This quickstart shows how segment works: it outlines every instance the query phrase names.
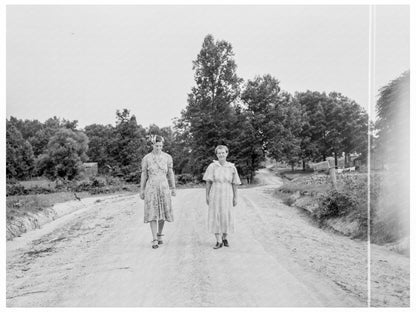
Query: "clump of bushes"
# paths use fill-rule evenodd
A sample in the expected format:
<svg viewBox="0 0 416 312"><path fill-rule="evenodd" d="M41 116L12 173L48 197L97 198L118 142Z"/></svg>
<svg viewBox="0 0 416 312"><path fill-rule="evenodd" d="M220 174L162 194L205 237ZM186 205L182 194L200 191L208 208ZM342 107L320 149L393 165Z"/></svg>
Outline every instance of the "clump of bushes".
<svg viewBox="0 0 416 312"><path fill-rule="evenodd" d="M344 216L358 209L359 202L355 195L349 192L336 190L331 190L324 195L321 195L321 198L319 208L314 211L314 216L320 221L330 218L339 217Z"/></svg>
<svg viewBox="0 0 416 312"><path fill-rule="evenodd" d="M11 184L7 183L9 184L6 184L6 196L25 195L27 194L27 190L24 187L24 186L19 183L15 183Z"/></svg>
<svg viewBox="0 0 416 312"><path fill-rule="evenodd" d="M184 173L186 174L180 174L176 175L176 178L177 184L181 184L182 185L191 183L196 182L193 180L195 180L194 176L192 174L188 174Z"/></svg>

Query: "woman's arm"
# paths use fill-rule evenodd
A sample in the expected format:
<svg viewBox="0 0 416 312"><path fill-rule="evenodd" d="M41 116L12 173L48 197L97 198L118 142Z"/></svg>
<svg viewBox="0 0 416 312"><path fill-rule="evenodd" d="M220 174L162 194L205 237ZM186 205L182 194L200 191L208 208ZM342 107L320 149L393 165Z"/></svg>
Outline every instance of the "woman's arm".
<svg viewBox="0 0 416 312"><path fill-rule="evenodd" d="M140 198L143 199L144 199L144 192L147 180L147 167L145 161L145 159L143 159L142 162L142 170L141 174L140 189Z"/></svg>
<svg viewBox="0 0 416 312"><path fill-rule="evenodd" d="M174 196L176 195L175 184L175 178L173 168L173 161L171 156L169 154L168 157L168 172L167 170L168 181L172 190L171 192L172 196Z"/></svg>
<svg viewBox="0 0 416 312"><path fill-rule="evenodd" d="M170 166L168 169L168 178L170 185L172 189L172 195L175 196L176 194L175 188L176 190L175 183L175 178L173 170Z"/></svg>
<svg viewBox="0 0 416 312"><path fill-rule="evenodd" d="M233 206L236 206L237 204L237 186L236 184L232 184L233 194Z"/></svg>
<svg viewBox="0 0 416 312"><path fill-rule="evenodd" d="M206 181L206 202L208 206L209 204L209 196L212 185L212 181Z"/></svg>
<svg viewBox="0 0 416 312"><path fill-rule="evenodd" d="M147 180L147 173L144 171L143 170L141 174L140 191L140 195L141 199L144 199L144 193L145 187Z"/></svg>

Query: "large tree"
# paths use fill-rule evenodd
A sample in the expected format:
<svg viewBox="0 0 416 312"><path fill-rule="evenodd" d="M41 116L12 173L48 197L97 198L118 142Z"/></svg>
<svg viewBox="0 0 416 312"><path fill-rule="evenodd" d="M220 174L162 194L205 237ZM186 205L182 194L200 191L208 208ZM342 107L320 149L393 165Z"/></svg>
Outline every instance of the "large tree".
<svg viewBox="0 0 416 312"><path fill-rule="evenodd" d="M242 94L241 98L245 107L246 117L248 124L244 126L245 130L242 134L246 136L245 143L250 145L250 153L249 157L252 161L250 165L252 174L258 169L258 165L260 161L264 160L266 155L270 156L279 161L285 161L293 164L298 161L299 153L300 141L298 137L301 125L300 106L289 93L280 91L279 81L275 78L268 74L263 76L258 76L253 80L249 80ZM248 138L252 139L248 142Z"/></svg>
<svg viewBox="0 0 416 312"><path fill-rule="evenodd" d="M375 156L383 158L383 161L386 166L383 172L383 179L377 205L377 216L378 224L384 224L379 228L377 226L371 230L375 232L379 231L380 236L388 232L392 236L386 239L393 241L409 235L410 183L410 72L406 71L399 77L395 79L382 88L380 90L379 98L376 105L377 115L376 128L377 132ZM375 189L374 185L371 189Z"/></svg>
<svg viewBox="0 0 416 312"><path fill-rule="evenodd" d="M221 144L229 145L233 140L231 133L235 123L234 104L240 92L240 83L243 81L237 75L236 70L237 66L234 59L234 55L231 44L223 40L219 41L215 41L213 35L207 35L204 40L201 50L193 64L195 85L188 97L188 104L182 113L181 123L188 129L190 134L191 158L190 170L195 174L201 177L202 173L214 156L214 149L216 145Z"/></svg>
<svg viewBox="0 0 416 312"><path fill-rule="evenodd" d="M142 126L137 124L136 116L130 114L130 110L124 109L121 111L117 110L116 115L116 126L114 130L114 135L108 151L112 158L114 163L112 174L122 176L128 181L137 182L140 180L141 160L148 151L146 136L146 131Z"/></svg>
<svg viewBox="0 0 416 312"><path fill-rule="evenodd" d="M114 127L110 125L91 124L85 127L84 130L89 139L89 146L87 154L90 161L98 163L98 169L99 173L104 173L111 172L111 168L115 165L115 163L109 152L111 144L114 144Z"/></svg>
<svg viewBox="0 0 416 312"><path fill-rule="evenodd" d="M410 72L406 71L399 77L380 89L379 98L376 105L377 115L376 126L378 147L385 157L385 162L391 165L408 163L409 159L409 145L410 123Z"/></svg>
<svg viewBox="0 0 416 312"><path fill-rule="evenodd" d="M61 178L71 180L77 177L82 172L82 163L88 159L86 153L88 149L88 137L82 132L64 128L60 128L49 140L46 153L42 154L37 161L37 166L40 174L44 174L51 179Z"/></svg>
<svg viewBox="0 0 416 312"><path fill-rule="evenodd" d="M301 144L301 155L303 160L312 160L310 161L324 160L329 156L334 156L336 163L338 157L344 153L347 155L354 152L365 154L366 152L368 128L368 116L362 108L357 103L337 92L331 92L328 96L324 91L323 93L307 91L300 93L296 93L295 97L301 106L302 114L302 130L300 134Z"/></svg>

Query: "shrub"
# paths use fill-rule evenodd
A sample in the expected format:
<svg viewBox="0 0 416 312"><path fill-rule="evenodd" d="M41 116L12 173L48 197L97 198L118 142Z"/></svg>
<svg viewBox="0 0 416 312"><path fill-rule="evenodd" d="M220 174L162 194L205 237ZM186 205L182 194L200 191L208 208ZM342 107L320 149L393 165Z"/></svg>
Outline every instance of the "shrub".
<svg viewBox="0 0 416 312"><path fill-rule="evenodd" d="M177 183L180 184L186 184L194 182L194 176L192 174L188 174L187 173L183 174L180 174L176 175Z"/></svg>
<svg viewBox="0 0 416 312"><path fill-rule="evenodd" d="M329 192L321 196L319 208L314 212L315 217L320 221L331 218L337 217L344 216L353 211L357 210L359 204L357 199L354 195L349 192L342 191L336 190L330 190Z"/></svg>
<svg viewBox="0 0 416 312"><path fill-rule="evenodd" d="M136 171L131 172L126 175L125 175L124 179L126 182L133 183L140 183L141 176L141 172L140 170L136 170Z"/></svg>
<svg viewBox="0 0 416 312"><path fill-rule="evenodd" d="M20 195L24 195L28 193L24 186L18 183L13 183L15 184L7 184L6 187L6 196Z"/></svg>

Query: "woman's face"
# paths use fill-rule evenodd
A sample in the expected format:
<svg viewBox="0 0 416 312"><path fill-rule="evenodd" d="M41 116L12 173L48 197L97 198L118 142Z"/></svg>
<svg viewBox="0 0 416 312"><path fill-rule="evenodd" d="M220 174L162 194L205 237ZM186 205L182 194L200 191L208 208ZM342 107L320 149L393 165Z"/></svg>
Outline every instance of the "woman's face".
<svg viewBox="0 0 416 312"><path fill-rule="evenodd" d="M216 153L217 157L219 161L225 161L227 157L227 153L228 154L226 150L224 149L218 149Z"/></svg>
<svg viewBox="0 0 416 312"><path fill-rule="evenodd" d="M163 143L161 142L157 142L153 144L153 150L157 152L161 152L163 148Z"/></svg>

